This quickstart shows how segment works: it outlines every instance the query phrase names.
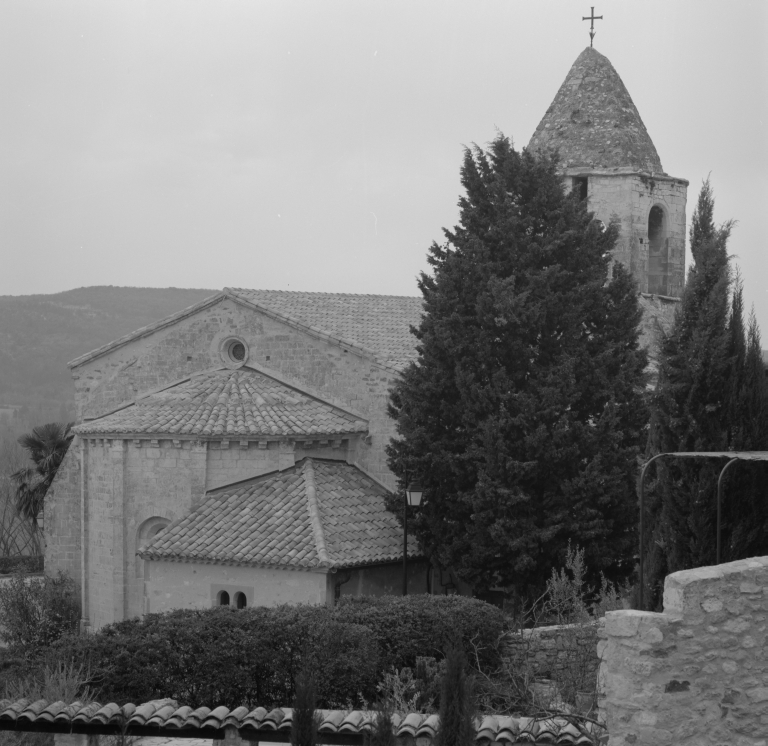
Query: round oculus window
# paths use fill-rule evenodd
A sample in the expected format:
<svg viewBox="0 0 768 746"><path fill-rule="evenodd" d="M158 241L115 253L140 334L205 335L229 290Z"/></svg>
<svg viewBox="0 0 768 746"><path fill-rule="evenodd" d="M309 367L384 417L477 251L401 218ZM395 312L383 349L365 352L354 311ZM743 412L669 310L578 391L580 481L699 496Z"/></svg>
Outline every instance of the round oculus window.
<svg viewBox="0 0 768 746"><path fill-rule="evenodd" d="M229 368L237 368L243 365L247 361L249 354L249 350L247 345L242 339L236 338L229 338L223 342L220 348L220 353L223 361Z"/></svg>

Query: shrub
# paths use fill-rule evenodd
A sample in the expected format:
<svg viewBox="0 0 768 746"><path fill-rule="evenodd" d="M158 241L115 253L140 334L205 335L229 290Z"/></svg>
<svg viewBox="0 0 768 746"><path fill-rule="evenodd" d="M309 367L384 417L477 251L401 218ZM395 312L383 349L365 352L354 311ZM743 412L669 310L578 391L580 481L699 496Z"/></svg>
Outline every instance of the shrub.
<svg viewBox="0 0 768 746"><path fill-rule="evenodd" d="M408 668L416 670L418 658L433 657L439 660L444 657L447 641L455 636L470 661L487 669L494 669L500 664L499 641L505 626L503 614L498 608L477 599L458 596L411 595L399 596L344 598L334 610L334 618L342 622L363 625L371 630L381 652L382 670Z"/></svg>
<svg viewBox="0 0 768 746"><path fill-rule="evenodd" d="M360 693L369 699L374 697L378 664L378 649L367 628L336 621L326 607L287 606L235 610L224 606L205 610L178 610L112 624L94 634L61 640L53 652L58 658L89 666L100 698L121 703L171 697L193 707L218 705L278 707L293 701L298 673L304 669L312 671L317 686L318 704L322 707L349 707Z"/></svg>
<svg viewBox="0 0 768 746"><path fill-rule="evenodd" d="M55 577L27 575L24 569L20 567L7 584L0 585L0 640L12 648L18 649L28 654L33 654L43 649L64 635L77 630L80 618L80 601L77 586L71 578L61 572Z"/></svg>
<svg viewBox="0 0 768 746"><path fill-rule="evenodd" d="M366 736L364 742L366 746L396 746L397 742L394 731L391 706L385 702L380 704L375 708L373 721L371 731Z"/></svg>

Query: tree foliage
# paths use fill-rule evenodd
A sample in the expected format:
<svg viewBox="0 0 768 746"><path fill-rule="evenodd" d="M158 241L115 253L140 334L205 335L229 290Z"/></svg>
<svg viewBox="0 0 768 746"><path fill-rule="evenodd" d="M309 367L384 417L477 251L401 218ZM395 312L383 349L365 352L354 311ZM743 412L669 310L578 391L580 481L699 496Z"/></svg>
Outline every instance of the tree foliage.
<svg viewBox="0 0 768 746"><path fill-rule="evenodd" d="M34 428L30 433L20 436L17 441L28 453L35 467L24 466L10 475L16 486L16 507L19 514L31 521L33 525L37 525L37 517L42 510L45 496L55 477L58 469L65 456L74 435L71 431L72 424L50 423Z"/></svg>
<svg viewBox="0 0 768 746"><path fill-rule="evenodd" d="M652 401L649 454L679 451L761 450L768 447L768 392L762 360L759 330L753 314L745 325L741 280L730 266L727 245L733 225L731 220L717 227L714 221L714 196L708 179L700 191L690 230L691 253L694 260L672 330L661 346L659 382ZM654 603L659 604L664 577L672 571L716 563L716 503L718 474L726 462L719 460L663 460L648 491L649 528L646 540L646 575ZM739 465L731 466L723 509L723 561L731 560L768 552L766 468L760 464Z"/></svg>
<svg viewBox="0 0 768 746"><path fill-rule="evenodd" d="M569 539L585 547L591 567L617 578L630 572L636 513L633 489L639 443L645 443L647 420L642 391L646 354L638 348L639 309L635 284L625 267L615 263L610 279L610 253L618 233L615 225L604 229L575 194L565 196L555 157L516 152L507 138L500 134L486 150L467 149L461 173L465 193L460 200L460 220L443 245L433 244L428 259L433 272L419 277L426 310L418 330L418 359L406 369L391 395L390 413L396 421L399 437L389 446L389 466L396 474L418 476L425 487L424 507L414 522L422 547L440 566L453 568L477 590L502 585L528 593L542 588L553 565L563 561Z"/></svg>

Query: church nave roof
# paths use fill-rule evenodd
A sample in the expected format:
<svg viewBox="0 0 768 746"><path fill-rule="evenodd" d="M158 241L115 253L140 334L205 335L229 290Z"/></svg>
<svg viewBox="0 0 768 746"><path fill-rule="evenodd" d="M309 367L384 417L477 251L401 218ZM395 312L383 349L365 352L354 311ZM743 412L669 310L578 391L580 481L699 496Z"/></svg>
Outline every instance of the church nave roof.
<svg viewBox="0 0 768 746"><path fill-rule="evenodd" d="M395 516L385 508L386 490L357 468L345 462L305 458L290 468L209 492L202 505L186 517L170 525L137 553L144 559L189 561L258 566L270 565L309 569L319 567L348 567L394 561L402 558L402 529ZM409 556L419 556L415 538L409 540Z"/></svg>
<svg viewBox="0 0 768 746"><path fill-rule="evenodd" d="M419 326L423 313L423 301L422 297L241 289L225 288L222 292L147 326L139 329L78 357L67 364L71 368L75 368L133 341L150 335L221 301L228 298L315 335L346 344L382 364L399 370L416 357L416 339L410 332L410 326Z"/></svg>
<svg viewBox="0 0 768 746"><path fill-rule="evenodd" d="M415 357L416 338L410 333L410 326L419 326L423 312L423 299L419 297L263 290L226 288L225 292L238 298L337 339L363 348L380 361L395 367L402 367Z"/></svg>
<svg viewBox="0 0 768 746"><path fill-rule="evenodd" d="M244 367L236 370L222 369L197 374L182 382L143 397L121 410L76 426L73 430L79 434L125 434L192 435L200 437L245 436L295 436L338 435L368 431L367 423L332 405L295 390L257 371Z"/></svg>

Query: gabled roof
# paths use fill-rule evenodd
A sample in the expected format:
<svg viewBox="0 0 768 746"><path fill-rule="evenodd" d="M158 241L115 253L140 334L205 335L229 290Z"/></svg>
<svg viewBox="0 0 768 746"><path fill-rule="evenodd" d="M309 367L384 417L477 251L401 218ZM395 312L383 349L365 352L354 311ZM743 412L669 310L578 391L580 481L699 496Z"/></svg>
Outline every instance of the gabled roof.
<svg viewBox="0 0 768 746"><path fill-rule="evenodd" d="M253 437L338 435L368 431L367 423L328 403L309 396L266 375L244 366L236 370L222 369L196 374L186 380L140 398L134 403L118 411L76 426L73 430L79 434L123 434L192 435L200 437L245 436Z"/></svg>
<svg viewBox="0 0 768 746"><path fill-rule="evenodd" d="M416 340L410 333L410 326L419 326L423 310L423 300L419 297L322 293L237 289L225 288L222 292L164 319L135 331L71 361L69 367L74 368L132 341L149 335L227 298L256 309L320 338L332 340L346 345L386 366L400 369L415 357Z"/></svg>
<svg viewBox="0 0 768 746"><path fill-rule="evenodd" d="M663 169L655 147L627 90L618 74L608 59L589 46L579 55L533 135L528 147L535 150L559 149L562 168L629 168L640 171L663 173Z"/></svg>
<svg viewBox="0 0 768 746"><path fill-rule="evenodd" d="M144 559L189 561L258 566L277 566L300 569L349 567L395 561L402 558L402 527L385 506L386 490L354 466L344 462L305 458L291 468L211 491L201 506L186 517L172 524L137 552ZM409 556L418 556L418 549L412 536L409 540Z"/></svg>
<svg viewBox="0 0 768 746"><path fill-rule="evenodd" d="M341 341L368 351L378 360L394 367L401 367L414 357L416 341L410 331L410 327L419 325L423 311L423 299L418 297L345 294L259 290L227 288L227 292L242 300Z"/></svg>

